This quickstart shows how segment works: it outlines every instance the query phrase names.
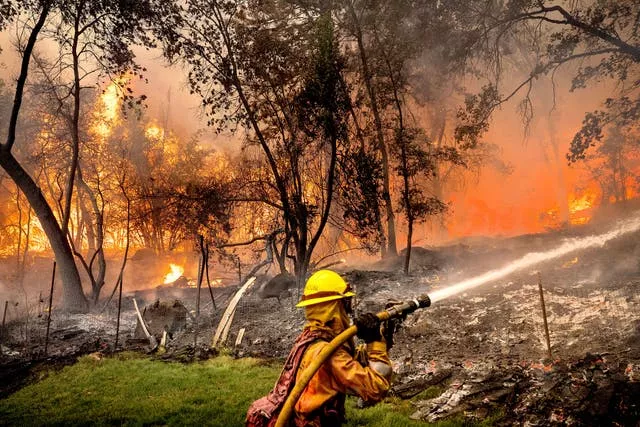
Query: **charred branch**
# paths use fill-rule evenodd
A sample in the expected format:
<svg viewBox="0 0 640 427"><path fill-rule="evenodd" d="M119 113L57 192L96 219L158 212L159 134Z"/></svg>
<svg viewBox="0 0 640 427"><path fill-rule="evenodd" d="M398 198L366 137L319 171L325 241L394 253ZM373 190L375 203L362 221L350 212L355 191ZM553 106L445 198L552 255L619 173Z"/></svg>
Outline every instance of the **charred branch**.
<svg viewBox="0 0 640 427"><path fill-rule="evenodd" d="M38 19L31 32L26 45L22 53L22 59L20 73L17 81L13 105L10 118L6 143L0 146L0 150L10 152L15 142L16 136L16 128L24 93L24 89L28 74L30 59L39 33L44 25L50 10L51 4L50 0L44 3Z"/></svg>

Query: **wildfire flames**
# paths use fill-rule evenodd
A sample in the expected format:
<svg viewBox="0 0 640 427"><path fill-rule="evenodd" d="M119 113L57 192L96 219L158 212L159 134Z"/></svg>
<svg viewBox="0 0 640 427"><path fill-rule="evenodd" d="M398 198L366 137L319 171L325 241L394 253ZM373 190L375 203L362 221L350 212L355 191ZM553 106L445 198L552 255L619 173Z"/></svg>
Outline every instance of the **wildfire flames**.
<svg viewBox="0 0 640 427"><path fill-rule="evenodd" d="M94 114L95 123L92 127L93 132L97 135L103 138L108 138L111 134L113 126L118 120L118 115L121 102L118 90L119 86L126 84L127 78L122 76L121 78L109 84L100 97L95 107Z"/></svg>
<svg viewBox="0 0 640 427"><path fill-rule="evenodd" d="M174 282L183 275L185 269L181 266L172 263L169 265L170 271L169 273L165 275L163 283L165 284L169 284Z"/></svg>
<svg viewBox="0 0 640 427"><path fill-rule="evenodd" d="M158 126L153 124L150 124L146 127L145 132L145 136L149 139L154 139L159 140L163 138L164 136L164 129Z"/></svg>
<svg viewBox="0 0 640 427"><path fill-rule="evenodd" d="M570 204L569 208L571 213L575 213L581 211L591 208L593 204L593 198L595 197L590 194L587 194L582 197L578 199L574 199Z"/></svg>
<svg viewBox="0 0 640 427"><path fill-rule="evenodd" d="M536 233L559 229L568 225L577 226L589 223L600 206L619 201L621 193L626 201L640 196L639 187L631 182L640 172L640 161L631 164L628 173L629 184L613 197L603 184L580 168L562 163L554 173L554 165L548 162L548 153L543 156L544 146L543 141L533 141L524 149L521 144L510 144L504 141L504 135L516 132L502 121L500 126L495 127L490 136L505 146L501 154L507 164L513 165L513 171L508 174L486 167L475 183L453 185L449 188L443 187L443 198L451 207L444 220L438 218L414 233L424 241L436 244L459 237L496 235L509 236L527 233ZM122 101L121 95L131 76L126 74L109 83L97 98L89 115L89 135L99 146L120 132ZM176 162L180 149L179 138L168 128L163 128L157 118L149 117L143 126L144 136L151 145L156 144L162 155L162 162ZM50 248L49 243L36 216L32 215L29 221L29 250L40 252ZM221 174L234 174L234 167L224 153L214 153L206 158L206 170ZM116 227L104 239L105 248L121 249L125 231ZM36 136L42 145L50 144L57 136L47 124L55 119L46 115L42 120L45 125ZM556 135L559 153L566 153L575 129L568 126ZM164 278L164 284L173 283L185 272L183 267L171 263L170 270ZM268 233L257 224L249 224L248 239ZM316 196L314 187L308 184L304 191L304 198L313 202ZM404 224L398 225L398 242L403 241ZM13 253L13 248L1 247L0 254ZM272 213L265 210L262 215L267 224ZM9 218L16 222L18 213L14 211ZM70 221L77 224L78 218L72 214ZM98 171L98 177L102 179L102 171Z"/></svg>

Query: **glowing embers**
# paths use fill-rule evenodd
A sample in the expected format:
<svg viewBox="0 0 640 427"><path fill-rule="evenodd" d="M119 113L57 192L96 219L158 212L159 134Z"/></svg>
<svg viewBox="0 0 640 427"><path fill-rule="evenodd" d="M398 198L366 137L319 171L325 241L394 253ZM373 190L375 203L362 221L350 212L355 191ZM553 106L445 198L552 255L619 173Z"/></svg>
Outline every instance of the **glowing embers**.
<svg viewBox="0 0 640 427"><path fill-rule="evenodd" d="M166 284L170 284L174 282L180 278L183 274L185 269L181 266L171 263L169 266L171 271L167 274L165 275L163 283Z"/></svg>

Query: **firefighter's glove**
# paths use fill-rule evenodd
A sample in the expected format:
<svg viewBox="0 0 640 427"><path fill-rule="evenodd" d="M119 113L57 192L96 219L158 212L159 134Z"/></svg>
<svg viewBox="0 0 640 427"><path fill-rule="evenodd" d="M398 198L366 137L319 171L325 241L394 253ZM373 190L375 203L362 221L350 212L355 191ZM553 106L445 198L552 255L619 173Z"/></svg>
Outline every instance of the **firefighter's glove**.
<svg viewBox="0 0 640 427"><path fill-rule="evenodd" d="M397 300L389 300L385 305L385 309L389 309L397 305L399 305L403 304L403 301ZM399 324L407 318L407 313L405 312L400 315L400 316L396 318L399 321L395 323L399 326Z"/></svg>
<svg viewBox="0 0 640 427"><path fill-rule="evenodd" d="M391 349L394 344L394 333L398 331L402 323L406 318L408 314L404 313L399 316L399 317L387 320L382 323L382 334L387 344L387 349ZM385 309L388 309L403 303L402 301L395 300L391 300L385 305Z"/></svg>
<svg viewBox="0 0 640 427"><path fill-rule="evenodd" d="M382 340L382 337L380 329L381 323L375 314L371 313L366 313L357 317L354 322L357 329L357 337L368 343Z"/></svg>
<svg viewBox="0 0 640 427"><path fill-rule="evenodd" d="M382 322L382 335L387 345L387 348L389 351L394 344L394 333L398 330L401 319L390 319Z"/></svg>

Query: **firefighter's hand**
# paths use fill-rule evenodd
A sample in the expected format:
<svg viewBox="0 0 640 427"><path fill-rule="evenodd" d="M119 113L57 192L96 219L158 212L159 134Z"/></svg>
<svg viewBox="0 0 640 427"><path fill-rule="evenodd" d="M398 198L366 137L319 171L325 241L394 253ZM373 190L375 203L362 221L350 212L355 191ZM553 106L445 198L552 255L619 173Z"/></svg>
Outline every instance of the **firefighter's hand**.
<svg viewBox="0 0 640 427"><path fill-rule="evenodd" d="M357 328L357 336L361 339L368 343L382 340L382 337L380 329L381 323L375 314L371 313L366 313L357 317L354 322Z"/></svg>

